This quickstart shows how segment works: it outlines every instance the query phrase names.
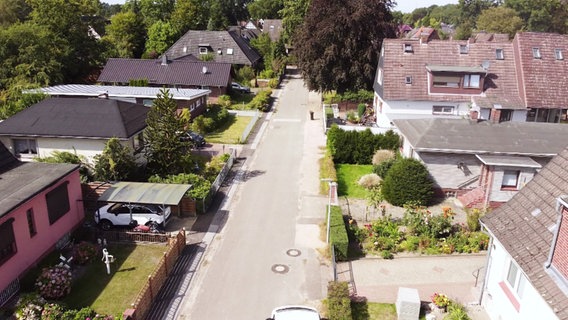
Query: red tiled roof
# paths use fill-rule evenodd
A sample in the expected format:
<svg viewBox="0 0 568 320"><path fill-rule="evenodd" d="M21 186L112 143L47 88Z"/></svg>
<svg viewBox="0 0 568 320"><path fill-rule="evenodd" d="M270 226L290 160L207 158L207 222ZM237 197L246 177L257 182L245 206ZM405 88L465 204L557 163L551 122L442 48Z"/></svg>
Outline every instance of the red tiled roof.
<svg viewBox="0 0 568 320"><path fill-rule="evenodd" d="M523 188L509 201L497 209L489 213L481 219L485 225L496 239L500 242L526 275L531 283L538 291L560 319L568 319L568 297L545 269L544 265L547 260L554 234L548 229L557 222L557 215L555 207L557 197L568 194L568 148L555 157ZM531 214L538 208L541 213L536 215Z"/></svg>
<svg viewBox="0 0 568 320"><path fill-rule="evenodd" d="M107 62L98 79L99 82L108 83L127 83L133 79L148 79L149 83L153 85L177 85L198 86L227 87L230 80L231 65L227 63L196 61L184 60L184 59L168 61L167 65L162 65L162 60L110 58ZM203 73L204 66L207 70L207 73Z"/></svg>
<svg viewBox="0 0 568 320"><path fill-rule="evenodd" d="M508 41L490 41L474 42L446 40L434 40L427 42L423 42L407 39L386 39L382 42L384 47L383 68L383 99L390 100L437 101L467 102L471 101L471 95L434 95L428 94L428 73L425 65L434 65L472 67L480 67L484 61L489 61L488 73L486 78L484 94L476 97L491 97L484 103L500 103L514 106L520 103L516 77L512 43ZM496 49L503 49L504 60L496 60ZM405 53L403 49L403 44L411 44L413 53ZM469 45L468 54L460 54L460 45ZM412 85L405 85L405 76L412 76ZM480 104L485 100L479 99Z"/></svg>
<svg viewBox="0 0 568 320"><path fill-rule="evenodd" d="M525 32L521 33L517 33L513 42L514 48L518 57L519 70L522 70L519 76L524 86L525 92L523 98L527 107L556 108L568 108L568 61L568 35L564 35L549 33ZM565 59L561 60L557 60L555 56L555 49L561 49ZM541 59L537 59L533 57L533 48L540 48Z"/></svg>

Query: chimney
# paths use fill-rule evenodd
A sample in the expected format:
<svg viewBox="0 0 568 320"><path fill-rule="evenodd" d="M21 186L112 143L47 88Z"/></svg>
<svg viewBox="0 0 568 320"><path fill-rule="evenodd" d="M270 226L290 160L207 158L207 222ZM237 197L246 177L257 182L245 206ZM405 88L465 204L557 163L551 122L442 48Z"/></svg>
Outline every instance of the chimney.
<svg viewBox="0 0 568 320"><path fill-rule="evenodd" d="M165 54L162 55L162 60L161 65L167 65L168 63L167 55Z"/></svg>
<svg viewBox="0 0 568 320"><path fill-rule="evenodd" d="M561 196L556 199L556 211L558 216L549 254L545 267L557 276L557 279L567 284L568 282L568 203L567 205L568 197L566 196Z"/></svg>

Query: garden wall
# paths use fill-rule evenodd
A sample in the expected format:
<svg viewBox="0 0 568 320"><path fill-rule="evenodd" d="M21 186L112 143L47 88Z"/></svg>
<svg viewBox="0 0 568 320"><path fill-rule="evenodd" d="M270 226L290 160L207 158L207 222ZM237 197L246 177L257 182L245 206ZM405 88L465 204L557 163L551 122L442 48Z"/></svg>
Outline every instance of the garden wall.
<svg viewBox="0 0 568 320"><path fill-rule="evenodd" d="M168 276L172 271L175 264L186 244L186 236L185 229L182 229L175 237L169 239L168 248L164 255L156 267L153 273L149 276L147 281L139 293L131 308L126 310L123 315L123 319L141 320L145 318L150 310L153 300L156 296L165 282Z"/></svg>

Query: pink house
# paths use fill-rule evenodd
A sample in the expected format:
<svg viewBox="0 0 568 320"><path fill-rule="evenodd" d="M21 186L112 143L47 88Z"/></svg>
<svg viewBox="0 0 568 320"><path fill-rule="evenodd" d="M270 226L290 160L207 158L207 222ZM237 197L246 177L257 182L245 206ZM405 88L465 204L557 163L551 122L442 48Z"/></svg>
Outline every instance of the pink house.
<svg viewBox="0 0 568 320"><path fill-rule="evenodd" d="M67 241L69 234L84 218L84 213L80 183L79 166L70 164L53 164L33 162L20 162L0 142L0 275L0 306L4 303L19 289L18 278L58 245Z"/></svg>

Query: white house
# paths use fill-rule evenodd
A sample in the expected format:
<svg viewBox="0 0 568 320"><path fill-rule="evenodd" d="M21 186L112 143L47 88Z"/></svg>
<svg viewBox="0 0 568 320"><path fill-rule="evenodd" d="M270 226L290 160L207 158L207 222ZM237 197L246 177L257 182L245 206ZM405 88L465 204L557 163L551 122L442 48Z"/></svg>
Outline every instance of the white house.
<svg viewBox="0 0 568 320"><path fill-rule="evenodd" d="M485 278L482 290L481 302L492 319L496 320L553 319L568 319L568 158L568 148L554 158L521 190L509 201L481 219L482 224L491 236Z"/></svg>
<svg viewBox="0 0 568 320"><path fill-rule="evenodd" d="M95 155L102 153L106 143L109 139L114 137L119 139L123 145L130 147L135 153L139 152L143 146L143 131L146 127L146 118L149 108L139 104L110 99L64 98L48 98L22 111L0 123L0 140L8 149L13 154L23 161L31 161L36 157L47 157L52 155L53 151L65 151L84 156L91 164Z"/></svg>
<svg viewBox="0 0 568 320"><path fill-rule="evenodd" d="M568 144L565 138L568 134L568 126L543 123L511 122L494 123L490 121L455 119L427 118L427 119L393 120L402 138L401 152L403 156L417 159L424 163L436 183L440 195L455 197L466 207L497 207L507 201L530 181L540 168L547 164L549 160L563 150Z"/></svg>

